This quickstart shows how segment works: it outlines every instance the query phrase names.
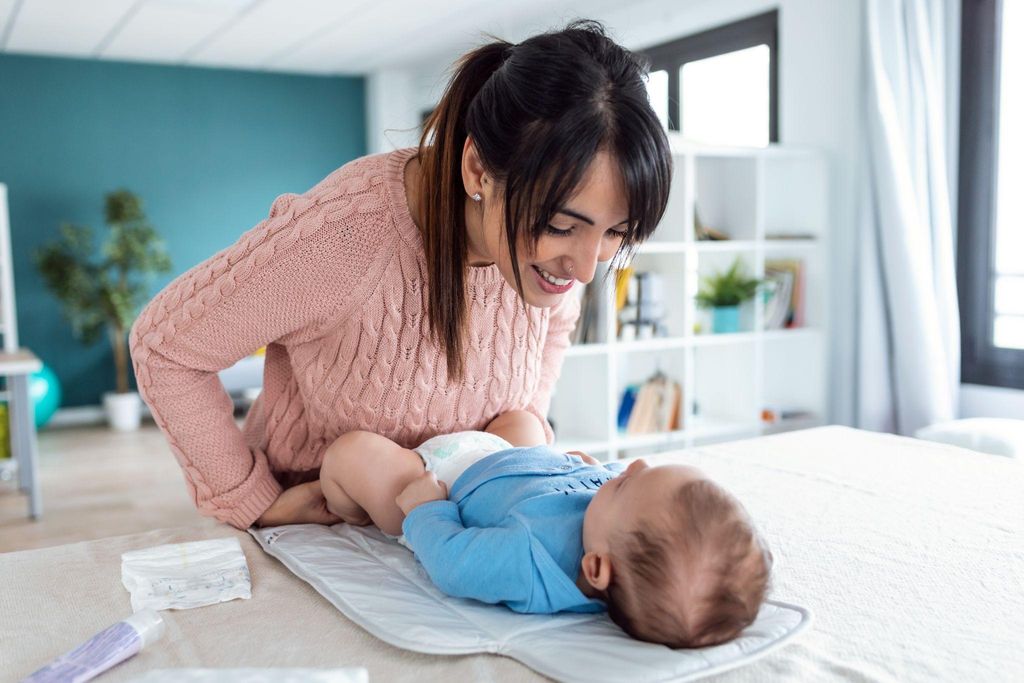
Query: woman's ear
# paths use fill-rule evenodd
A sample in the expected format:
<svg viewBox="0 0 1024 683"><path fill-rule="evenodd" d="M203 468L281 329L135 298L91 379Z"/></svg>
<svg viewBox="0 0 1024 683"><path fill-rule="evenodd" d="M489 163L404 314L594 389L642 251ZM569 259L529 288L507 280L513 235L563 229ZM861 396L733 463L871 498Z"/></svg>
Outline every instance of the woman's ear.
<svg viewBox="0 0 1024 683"><path fill-rule="evenodd" d="M486 172L471 136L467 136L463 149L462 160L462 175L464 187L467 195L472 198L474 194L478 194L485 199L490 189L489 184L484 182Z"/></svg>
<svg viewBox="0 0 1024 683"><path fill-rule="evenodd" d="M610 584L612 577L612 563L609 555L591 551L586 553L581 562L581 566L584 577L589 585L599 591L605 591Z"/></svg>

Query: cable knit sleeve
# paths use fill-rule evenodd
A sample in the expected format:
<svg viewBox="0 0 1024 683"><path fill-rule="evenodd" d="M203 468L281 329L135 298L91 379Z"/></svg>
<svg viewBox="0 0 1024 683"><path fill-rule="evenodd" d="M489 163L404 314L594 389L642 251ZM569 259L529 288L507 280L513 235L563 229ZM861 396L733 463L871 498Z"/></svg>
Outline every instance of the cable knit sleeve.
<svg viewBox="0 0 1024 683"><path fill-rule="evenodd" d="M551 426L547 419L553 388L560 374L566 350L571 344L571 335L577 323L581 310L581 301L574 291L564 297L563 301L552 308L549 318L547 331L542 351L540 380L537 389L526 409L541 419L548 444L553 444L554 434Z"/></svg>
<svg viewBox="0 0 1024 683"><path fill-rule="evenodd" d="M288 194L276 198L269 217L243 235L236 243L176 278L145 307L130 332L130 348L139 389L183 470L190 493L200 512L243 529L252 524L283 491L271 471L266 454L248 445L234 419L232 403L216 373L271 342L299 341L314 336L321 326L342 316L367 268L367 263L345 257L347 221L338 215L345 196L321 205L313 196Z"/></svg>

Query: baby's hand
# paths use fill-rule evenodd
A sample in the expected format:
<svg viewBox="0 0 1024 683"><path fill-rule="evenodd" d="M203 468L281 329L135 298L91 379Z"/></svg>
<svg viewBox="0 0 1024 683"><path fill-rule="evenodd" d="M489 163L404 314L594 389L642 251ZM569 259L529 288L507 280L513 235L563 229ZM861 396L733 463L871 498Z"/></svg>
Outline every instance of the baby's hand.
<svg viewBox="0 0 1024 683"><path fill-rule="evenodd" d="M568 451L567 454L572 455L576 455L580 457L585 463L592 465L600 465L600 462L594 457L580 451Z"/></svg>
<svg viewBox="0 0 1024 683"><path fill-rule="evenodd" d="M399 508L407 515L415 508L425 503L434 501L447 499L447 485L443 482L439 482L433 472L427 472L410 482L400 494L396 497L395 501Z"/></svg>

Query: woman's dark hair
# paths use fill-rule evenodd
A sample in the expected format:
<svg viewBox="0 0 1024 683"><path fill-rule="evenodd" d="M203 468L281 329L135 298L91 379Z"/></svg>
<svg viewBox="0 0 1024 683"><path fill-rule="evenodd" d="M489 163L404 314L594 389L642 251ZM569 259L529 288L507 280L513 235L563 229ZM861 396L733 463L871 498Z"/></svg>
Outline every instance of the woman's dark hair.
<svg viewBox="0 0 1024 683"><path fill-rule="evenodd" d="M497 39L464 55L454 66L455 72L439 103L425 123L418 151L422 171L419 194L429 281L428 317L433 335L444 343L450 378L462 377L462 332L466 311L464 284L468 251L465 217L466 194L462 180L462 155L467 136L472 138L485 170L504 190L505 234L515 272L517 290L523 295L516 248L518 233L526 229L531 250L545 231L550 219L574 193L598 151L608 151L621 174L628 203L627 232L619 252L629 252L652 233L665 211L673 165L665 131L650 105L644 80L649 66L642 58L616 44L596 21L576 20L563 29L534 36L517 45Z"/></svg>

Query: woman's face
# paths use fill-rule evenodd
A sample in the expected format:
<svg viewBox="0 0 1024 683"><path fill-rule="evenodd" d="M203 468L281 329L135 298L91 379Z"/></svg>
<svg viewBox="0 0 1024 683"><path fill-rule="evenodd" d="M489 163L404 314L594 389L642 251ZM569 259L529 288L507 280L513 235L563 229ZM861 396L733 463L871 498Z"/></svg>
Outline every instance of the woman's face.
<svg viewBox="0 0 1024 683"><path fill-rule="evenodd" d="M575 193L549 221L549 226L531 253L527 229L520 230L517 247L518 267L526 303L538 307L549 307L558 303L577 281L589 283L594 277L598 262L609 261L618 250L626 231L627 203L620 174L610 154L601 150L596 155ZM491 179L484 174L481 184L481 202L469 200L467 222L470 240L470 265L496 263L505 280L514 288L515 282L514 270L505 238L502 195Z"/></svg>

